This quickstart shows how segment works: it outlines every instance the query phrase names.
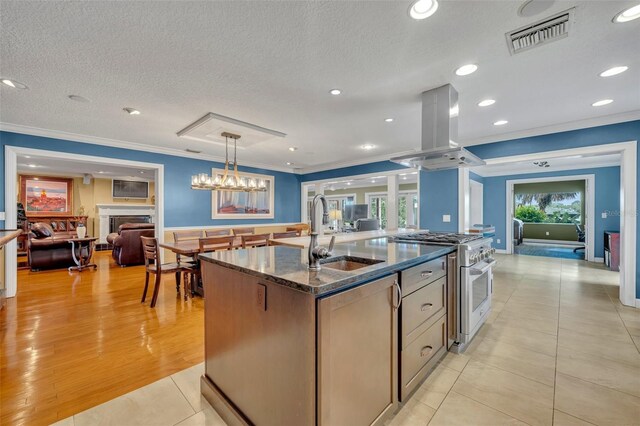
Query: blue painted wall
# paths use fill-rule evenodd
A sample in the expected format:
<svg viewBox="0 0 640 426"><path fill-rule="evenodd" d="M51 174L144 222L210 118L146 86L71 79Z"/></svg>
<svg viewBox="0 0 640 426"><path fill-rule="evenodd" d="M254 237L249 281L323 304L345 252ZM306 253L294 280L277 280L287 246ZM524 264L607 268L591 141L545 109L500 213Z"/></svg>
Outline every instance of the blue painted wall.
<svg viewBox="0 0 640 426"><path fill-rule="evenodd" d="M211 220L211 193L207 191L190 190L191 175L201 172L210 173L212 168L222 168L224 164L182 157L118 148L7 132L0 132L0 178L3 182L0 191L0 211L4 211L4 149L6 145L64 152L104 157L163 164L165 173L165 227L192 226L206 226L251 223L283 223L298 222L300 218L300 183L299 176L294 174L246 167L240 167L241 171L275 176L275 219Z"/></svg>
<svg viewBox="0 0 640 426"><path fill-rule="evenodd" d="M480 183L484 183L484 180L485 178L477 174L470 171L469 174L469 179Z"/></svg>
<svg viewBox="0 0 640 426"><path fill-rule="evenodd" d="M606 167L599 168L585 169L557 172L526 174L492 177L485 177L483 198L484 208L484 223L494 224L496 228L495 247L499 249L506 249L506 180L534 178L595 174L595 257L604 257L604 245L603 234L605 230L611 230L620 231L620 216L615 214L620 211L620 167ZM612 213L604 220L601 216L602 212ZM501 242L497 243L498 238Z"/></svg>
<svg viewBox="0 0 640 426"><path fill-rule="evenodd" d="M448 170L426 172L420 172L420 227L432 231L439 231L458 232L458 169ZM443 215L450 215L450 222L443 222Z"/></svg>

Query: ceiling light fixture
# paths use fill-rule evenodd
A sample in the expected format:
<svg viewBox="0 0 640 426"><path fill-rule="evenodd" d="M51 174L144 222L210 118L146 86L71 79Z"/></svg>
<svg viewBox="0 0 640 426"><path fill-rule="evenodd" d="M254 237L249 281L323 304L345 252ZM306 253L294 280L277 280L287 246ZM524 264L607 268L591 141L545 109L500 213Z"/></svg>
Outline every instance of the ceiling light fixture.
<svg viewBox="0 0 640 426"><path fill-rule="evenodd" d="M638 5L628 8L619 13L611 20L615 23L622 23L631 21L640 18L640 3Z"/></svg>
<svg viewBox="0 0 640 426"><path fill-rule="evenodd" d="M288 150L292 152L296 151L299 149L296 147L289 147Z"/></svg>
<svg viewBox="0 0 640 426"><path fill-rule="evenodd" d="M102 171L98 171L99 174L103 174L106 172Z"/></svg>
<svg viewBox="0 0 640 426"><path fill-rule="evenodd" d="M340 89L331 89L329 93L332 95L336 96L341 94L342 93Z"/></svg>
<svg viewBox="0 0 640 426"><path fill-rule="evenodd" d="M505 125L509 122L506 120L499 120L495 122L494 121L494 126L500 126Z"/></svg>
<svg viewBox="0 0 640 426"><path fill-rule="evenodd" d="M627 66L618 66L610 68L604 71L599 74L601 77L608 77L617 75L622 73L626 71L628 68Z"/></svg>
<svg viewBox="0 0 640 426"><path fill-rule="evenodd" d="M4 78L0 80L1 83L11 88L23 90L28 89L28 86L24 84L14 80Z"/></svg>
<svg viewBox="0 0 640 426"><path fill-rule="evenodd" d="M291 162L286 162L286 165L288 166L292 166L295 164Z"/></svg>
<svg viewBox="0 0 640 426"><path fill-rule="evenodd" d="M363 144L365 145L361 145L361 149L366 150L371 150L375 148L375 146L371 144Z"/></svg>
<svg viewBox="0 0 640 426"><path fill-rule="evenodd" d="M224 170L223 174L217 174L214 178L205 173L200 173L192 176L191 181L191 188L198 190L219 190L239 192L263 192L267 191L266 180L241 176L238 171L237 154L237 141L240 137L240 135L224 132L221 134L225 139L226 154ZM228 148L228 139L233 139L234 145L233 171L229 170L230 166Z"/></svg>
<svg viewBox="0 0 640 426"><path fill-rule="evenodd" d="M133 108L127 107L123 108L123 112L124 111L131 115L140 115L141 113L140 111Z"/></svg>
<svg viewBox="0 0 640 426"><path fill-rule="evenodd" d="M465 76L474 73L478 68L478 66L474 64L468 64L460 67L455 71L456 75L461 76Z"/></svg>
<svg viewBox="0 0 640 426"><path fill-rule="evenodd" d="M438 0L417 0L410 6L409 11L409 16L414 19L419 20L425 19L433 15L437 11L438 7Z"/></svg>
<svg viewBox="0 0 640 426"><path fill-rule="evenodd" d="M611 99L602 99L604 100L600 100L593 103L592 104L593 107L598 107L610 104L614 101Z"/></svg>
<svg viewBox="0 0 640 426"><path fill-rule="evenodd" d="M372 178L371 183L376 183L376 181L377 180L373 179Z"/></svg>
<svg viewBox="0 0 640 426"><path fill-rule="evenodd" d="M496 101L492 99L487 99L480 101L478 104L478 106L483 107L490 106L494 104L495 104Z"/></svg>
<svg viewBox="0 0 640 426"><path fill-rule="evenodd" d="M384 122L385 120L385 122L390 123L394 121L394 119L392 118L385 118Z"/></svg>
<svg viewBox="0 0 640 426"><path fill-rule="evenodd" d="M542 168L546 168L550 167L548 161L536 161L532 163L537 166Z"/></svg>
<svg viewBox="0 0 640 426"><path fill-rule="evenodd" d="M35 164L28 164L28 167L32 168L36 168L38 166Z"/></svg>

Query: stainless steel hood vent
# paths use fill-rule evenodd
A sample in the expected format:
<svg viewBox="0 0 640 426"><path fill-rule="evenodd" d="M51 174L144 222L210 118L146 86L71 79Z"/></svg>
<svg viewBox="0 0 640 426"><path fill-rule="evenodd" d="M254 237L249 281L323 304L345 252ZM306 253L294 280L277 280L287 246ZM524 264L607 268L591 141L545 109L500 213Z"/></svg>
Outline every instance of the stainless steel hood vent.
<svg viewBox="0 0 640 426"><path fill-rule="evenodd" d="M458 146L458 92L449 84L422 93L422 151L391 159L391 161L405 166L423 170L434 170L451 169L483 165L486 163L475 155L463 148Z"/></svg>

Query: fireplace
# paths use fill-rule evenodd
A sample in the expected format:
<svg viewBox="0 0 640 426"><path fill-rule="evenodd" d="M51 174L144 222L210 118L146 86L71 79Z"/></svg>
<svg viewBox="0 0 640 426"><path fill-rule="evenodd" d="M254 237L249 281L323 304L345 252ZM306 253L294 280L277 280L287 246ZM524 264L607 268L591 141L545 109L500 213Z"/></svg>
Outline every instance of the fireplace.
<svg viewBox="0 0 640 426"><path fill-rule="evenodd" d="M125 223L151 223L151 215L118 215L116 216L109 216L109 233L118 232L119 226Z"/></svg>
<svg viewBox="0 0 640 426"><path fill-rule="evenodd" d="M117 232L119 226L123 223L155 223L156 213L154 205L136 204L98 204L96 207L99 219L99 226L97 232L99 239L97 244L107 244L106 237L112 232Z"/></svg>

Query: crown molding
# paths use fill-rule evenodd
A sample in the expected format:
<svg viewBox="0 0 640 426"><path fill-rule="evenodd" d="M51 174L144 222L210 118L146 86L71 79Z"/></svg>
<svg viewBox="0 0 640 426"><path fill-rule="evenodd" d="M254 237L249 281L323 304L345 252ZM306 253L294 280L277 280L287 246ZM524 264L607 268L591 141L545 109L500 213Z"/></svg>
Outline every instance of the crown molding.
<svg viewBox="0 0 640 426"><path fill-rule="evenodd" d="M146 144L79 134L56 130L52 130L16 124L0 122L0 130L10 132L70 141L103 146L115 148L119 148L152 153L216 162L224 164L225 160L223 157L214 156L200 153L191 153L177 149L160 147ZM293 168L280 167L261 163L247 162L243 162L241 166L290 173L295 173Z"/></svg>
<svg viewBox="0 0 640 426"><path fill-rule="evenodd" d="M640 120L640 109L623 113L597 117L554 125L540 127L519 131L471 139L461 140L460 145L465 147L504 141L544 135L588 128L614 124L631 121Z"/></svg>
<svg viewBox="0 0 640 426"><path fill-rule="evenodd" d="M546 173L551 173L563 171L590 169L594 169L608 167L620 166L620 161L608 161L600 163L583 165L577 165L553 166L549 168L540 168L536 170L527 170L517 169L495 172L488 171L470 170L474 173L482 177L493 177L529 174Z"/></svg>

